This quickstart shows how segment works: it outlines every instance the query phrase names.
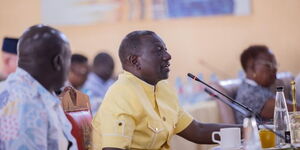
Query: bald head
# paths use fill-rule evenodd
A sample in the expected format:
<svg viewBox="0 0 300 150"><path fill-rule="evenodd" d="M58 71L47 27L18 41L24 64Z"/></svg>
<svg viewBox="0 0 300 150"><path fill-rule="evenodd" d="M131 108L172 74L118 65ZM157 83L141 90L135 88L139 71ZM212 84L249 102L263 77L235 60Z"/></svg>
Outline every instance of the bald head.
<svg viewBox="0 0 300 150"><path fill-rule="evenodd" d="M142 80L152 85L156 85L160 81L168 78L168 74L170 70L169 67L170 65L169 60L171 59L171 55L167 51L166 45L160 37L155 33L151 31L135 31L128 34L123 40L120 46L119 51L119 56L122 63L123 69L131 73Z"/></svg>
<svg viewBox="0 0 300 150"><path fill-rule="evenodd" d="M23 59L25 58L32 57L36 58L45 57L50 57L58 53L64 49L63 47L65 47L69 45L67 40L64 34L63 34L59 31L51 27L43 25L36 25L27 29L22 35L18 44L18 51L19 59L20 57L19 63L23 63ZM28 63L28 60L26 60L25 63ZM44 55L46 51L47 55Z"/></svg>
<svg viewBox="0 0 300 150"><path fill-rule="evenodd" d="M44 87L50 91L54 91L62 86L66 79L70 63L70 49L69 44L64 34L57 30L49 26L41 25L36 25L27 29L20 38L18 45L18 54L19 58L18 65L21 68L25 70L41 83Z"/></svg>
<svg viewBox="0 0 300 150"><path fill-rule="evenodd" d="M140 52L145 38L146 40L146 37L153 36L157 35L154 32L145 30L143 31L134 31L126 35L127 36L123 39L119 48L119 57L122 64L123 70L127 62L130 55L138 55Z"/></svg>

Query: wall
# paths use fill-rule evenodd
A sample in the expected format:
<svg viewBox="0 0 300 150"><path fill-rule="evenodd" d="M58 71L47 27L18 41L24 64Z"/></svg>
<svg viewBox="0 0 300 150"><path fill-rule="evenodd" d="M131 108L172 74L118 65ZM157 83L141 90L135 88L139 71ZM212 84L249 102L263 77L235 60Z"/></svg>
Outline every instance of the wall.
<svg viewBox="0 0 300 150"><path fill-rule="evenodd" d="M152 21L151 20L141 21L115 23L105 23L93 25L57 27L69 37L73 51L85 54L91 58L101 50L106 50L114 56L117 63L117 67L116 72L120 72L121 68L117 55L117 50L120 42L125 35L134 30L144 29L156 31L164 40L172 56L171 67L171 81L177 76L185 76L186 72L199 73L204 73L207 81L210 74L214 72L222 78L235 77L238 70L240 70L239 55L243 49L252 44L265 44L269 46L275 54L280 65L278 71L290 71L295 74L300 70L298 58L300 55L300 29L299 31L300 23L300 0L253 0L253 13L249 16L225 16L183 19ZM40 0L30 0L22 1L12 0L6 1L2 0L0 3L0 37L6 35L15 36L19 36L25 28L33 24L40 23L41 19L40 14Z"/></svg>

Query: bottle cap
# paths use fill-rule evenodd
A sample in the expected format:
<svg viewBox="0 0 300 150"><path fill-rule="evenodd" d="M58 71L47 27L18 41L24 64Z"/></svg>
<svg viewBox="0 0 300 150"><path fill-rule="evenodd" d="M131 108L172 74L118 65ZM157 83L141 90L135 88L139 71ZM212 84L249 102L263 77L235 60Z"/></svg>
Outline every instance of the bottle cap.
<svg viewBox="0 0 300 150"><path fill-rule="evenodd" d="M278 92L283 91L284 88L282 86L278 86L276 89L276 91L280 91Z"/></svg>
<svg viewBox="0 0 300 150"><path fill-rule="evenodd" d="M262 125L263 124L259 125L259 129L267 129L268 128L274 130L274 125L272 124L266 124Z"/></svg>

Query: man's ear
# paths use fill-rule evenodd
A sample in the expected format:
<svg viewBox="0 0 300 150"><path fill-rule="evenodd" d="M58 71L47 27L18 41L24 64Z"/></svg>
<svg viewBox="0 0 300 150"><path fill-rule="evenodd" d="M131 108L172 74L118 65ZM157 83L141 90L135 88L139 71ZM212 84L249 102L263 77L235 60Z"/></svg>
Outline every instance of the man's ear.
<svg viewBox="0 0 300 150"><path fill-rule="evenodd" d="M61 55L58 55L54 56L54 57L52 61L53 67L55 71L60 71L62 68L62 60L63 62Z"/></svg>
<svg viewBox="0 0 300 150"><path fill-rule="evenodd" d="M2 57L3 63L3 65L8 65L10 60L8 57Z"/></svg>
<svg viewBox="0 0 300 150"><path fill-rule="evenodd" d="M138 57L135 55L132 55L128 56L129 63L132 65L136 65L138 62Z"/></svg>

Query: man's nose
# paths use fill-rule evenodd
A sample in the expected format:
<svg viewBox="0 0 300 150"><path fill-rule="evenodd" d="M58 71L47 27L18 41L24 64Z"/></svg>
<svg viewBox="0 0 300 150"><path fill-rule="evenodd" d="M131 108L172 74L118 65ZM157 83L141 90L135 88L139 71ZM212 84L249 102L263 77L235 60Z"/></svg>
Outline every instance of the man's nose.
<svg viewBox="0 0 300 150"><path fill-rule="evenodd" d="M171 60L171 55L167 52L166 52L163 58L163 60Z"/></svg>

